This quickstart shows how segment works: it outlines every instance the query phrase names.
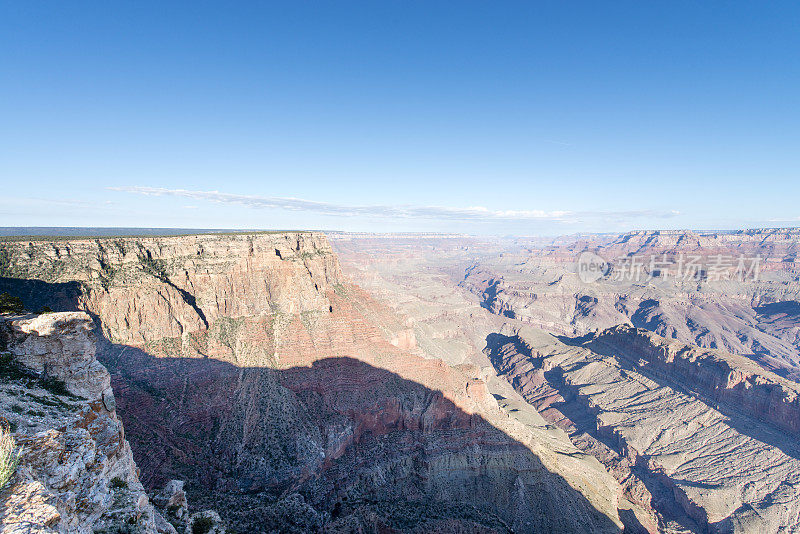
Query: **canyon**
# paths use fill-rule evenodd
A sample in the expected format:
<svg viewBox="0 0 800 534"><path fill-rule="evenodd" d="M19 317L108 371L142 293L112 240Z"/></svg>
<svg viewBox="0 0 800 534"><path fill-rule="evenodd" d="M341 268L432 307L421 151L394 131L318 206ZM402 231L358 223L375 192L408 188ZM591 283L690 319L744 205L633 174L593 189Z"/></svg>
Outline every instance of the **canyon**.
<svg viewBox="0 0 800 534"><path fill-rule="evenodd" d="M630 234L485 241L469 237L430 239L423 244L390 236L333 240L346 273L386 304L409 318L420 346L456 363L467 360L508 384L549 423L566 431L577 448L598 459L623 487L626 498L654 511L660 532L792 532L798 528L796 423L797 383L798 269L796 257L800 233L792 229L718 233L670 232L635 232ZM673 273L681 254L701 257L701 264L719 256L761 256L761 275L740 280L702 276L682 280ZM614 270L631 256L656 257L673 272L651 273L647 261L639 279L617 279ZM581 254L588 251L606 261L608 266L597 280L583 281L578 270Z"/></svg>
<svg viewBox="0 0 800 534"><path fill-rule="evenodd" d="M144 485L153 495L172 480L183 480L191 511L214 508L231 530L256 531L581 532L615 532L625 527L654 530L652 512L624 498L622 487L595 458L577 449L563 431L547 423L505 383L490 380L478 365L432 357L421 348L406 318L389 309L345 277L324 235L300 232L60 240L11 240L3 244L0 290L21 297L29 309L78 310L91 316L97 338L97 359L109 370L118 412Z"/></svg>
<svg viewBox="0 0 800 534"><path fill-rule="evenodd" d="M264 232L131 237L7 239L0 244L0 291L20 297L30 311L55 312L9 322L73 319L91 339L64 361L46 364L109 420L104 423L131 444L124 461L128 487L150 501L141 528L177 522L164 505L185 489L183 527L191 514L216 512L232 532L790 532L800 528L800 462L798 454L800 319L797 230L756 230L743 232L659 232L486 240L462 235L390 235L300 232ZM41 374L43 351L30 342L12 354L18 364ZM606 262L598 279L582 279L579 258L587 251ZM40 437L45 428L19 420L16 433L19 442ZM617 276L633 258L658 258L658 265L643 260L639 278ZM690 256L705 267L689 278L676 275L682 258ZM736 258L758 258L758 271L735 278ZM734 259L718 277L708 267L722 257ZM72 509L62 509L60 515L91 523Z"/></svg>

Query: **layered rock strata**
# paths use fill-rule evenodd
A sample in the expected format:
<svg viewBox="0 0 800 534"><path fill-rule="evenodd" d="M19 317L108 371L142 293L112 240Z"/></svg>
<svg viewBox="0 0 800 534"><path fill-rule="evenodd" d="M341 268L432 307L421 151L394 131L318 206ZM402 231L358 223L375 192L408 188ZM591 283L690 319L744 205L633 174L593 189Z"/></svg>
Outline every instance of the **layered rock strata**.
<svg viewBox="0 0 800 534"><path fill-rule="evenodd" d="M244 531L356 531L523 532L547 531L614 532L626 525L641 528L641 520L600 464L575 449L563 433L510 418L486 387L481 370L473 366L455 366L407 353L418 349L406 322L346 281L324 236L311 233L288 233L7 243L7 275L0 285L40 305L80 308L93 315L104 338L99 355L111 371L119 407L145 483L154 488L176 477L186 479L190 501L217 506L224 519Z"/></svg>
<svg viewBox="0 0 800 534"><path fill-rule="evenodd" d="M584 284L573 269L580 251L613 245L618 253L761 254L764 259L793 258L798 233L758 231L706 236L694 242L683 232L564 238L551 245L541 242L524 253L512 250L482 254L477 246L454 246L451 240L430 241L423 250L400 239L355 239L339 244L346 272L376 296L409 317L421 353L483 365L474 350L485 347L495 370L549 422L565 430L578 449L600 460L623 487L625 499L655 510L660 532L792 532L798 529L796 414L796 383L785 377L794 377L798 331L797 275L788 262L773 262L760 281L680 282L650 277L637 284L604 279ZM495 381L487 381L492 392L505 397L498 402L517 418L526 410ZM740 349L743 355L732 354L721 347ZM528 327L535 324L553 334ZM667 340L646 330L663 333ZM599 335L575 336L598 331Z"/></svg>
<svg viewBox="0 0 800 534"><path fill-rule="evenodd" d="M622 235L610 240L603 235L594 240L585 238L492 258L485 258L464 267L466 275L460 284L480 298L486 308L496 314L562 335L582 335L626 323L690 344L748 356L766 369L795 380L800 379L800 345L797 334L800 330L800 272L797 261L800 235L796 229L709 234L688 232L639 232ZM599 280L582 280L577 271L579 257L586 250L608 261L611 267ZM728 272L735 268L740 257L758 260L758 273L737 277ZM698 263L697 277L677 272L690 260ZM713 276L711 269L719 261L730 263L728 271ZM639 267L623 264L635 257Z"/></svg>
<svg viewBox="0 0 800 534"><path fill-rule="evenodd" d="M757 400L759 387L771 397L780 377L752 373L752 368L735 369L736 357L710 354L695 347L680 347L656 336L619 327L582 346L565 345L544 332L528 329L500 334L492 340L490 354L498 370L544 417L568 431L576 445L599 458L627 489L630 500L649 501L664 519L664 530L706 532L790 532L800 527L800 463L795 439L776 427L775 419L753 411L753 402L737 392L749 387ZM696 362L695 373L686 372Z"/></svg>
<svg viewBox="0 0 800 534"><path fill-rule="evenodd" d="M705 349L661 337L646 330L624 325L620 325L599 333L587 346L599 353L607 352L628 359L630 363L652 375L672 381L697 396L712 404L726 404L748 416L796 435L800 434L800 385L764 370L748 359L719 350Z"/></svg>

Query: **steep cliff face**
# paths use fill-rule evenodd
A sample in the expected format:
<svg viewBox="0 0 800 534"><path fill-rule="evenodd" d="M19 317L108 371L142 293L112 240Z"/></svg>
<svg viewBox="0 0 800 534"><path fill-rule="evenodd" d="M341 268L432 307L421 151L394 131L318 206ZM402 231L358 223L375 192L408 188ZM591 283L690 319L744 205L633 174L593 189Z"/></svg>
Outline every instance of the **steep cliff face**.
<svg viewBox="0 0 800 534"><path fill-rule="evenodd" d="M9 533L72 533L117 532L124 527L130 532L155 533L172 533L176 532L152 506L138 478L138 471L120 421L117 417L109 373L96 361L91 319L84 313L53 313L39 316L0 317L0 337L4 350L0 388L0 417L12 431L21 452L20 461L13 483L0 494L1 501L0 530Z"/></svg>
<svg viewBox="0 0 800 534"><path fill-rule="evenodd" d="M641 254L672 255L681 253L704 256L712 256L722 254L753 256L758 255L764 260L763 268L769 270L794 271L798 269L798 253L800 253L800 231L796 228L777 228L773 229L756 229L728 232L696 232L684 230L668 231L639 231L622 234L609 243L603 243L598 249L604 257L608 258Z"/></svg>
<svg viewBox="0 0 800 534"><path fill-rule="evenodd" d="M113 342L135 345L169 341L169 346L160 349L187 356L233 357L233 349L225 344L232 318L263 315L276 316L329 310L327 294L342 281L339 265L322 235L307 233L218 236L204 235L164 238L125 238L47 242L43 241L3 243L1 252L6 259L5 273L19 279L36 279L54 284L47 289L52 295L49 301L60 307L78 306L98 317L106 338ZM42 289L34 287L26 302L46 301Z"/></svg>
<svg viewBox="0 0 800 534"><path fill-rule="evenodd" d="M587 462L568 440L522 424L502 412L475 366L453 366L407 353L416 343L405 322L345 280L324 236L308 233L5 243L6 273L27 279L5 277L0 285L49 306L77 307L93 315L104 337L98 356L110 369L122 417L145 483L154 488L173 478L186 478L189 496L202 505L214 505L239 530L336 531L422 530L448 532L561 531L604 532L639 523L614 482L598 463Z"/></svg>

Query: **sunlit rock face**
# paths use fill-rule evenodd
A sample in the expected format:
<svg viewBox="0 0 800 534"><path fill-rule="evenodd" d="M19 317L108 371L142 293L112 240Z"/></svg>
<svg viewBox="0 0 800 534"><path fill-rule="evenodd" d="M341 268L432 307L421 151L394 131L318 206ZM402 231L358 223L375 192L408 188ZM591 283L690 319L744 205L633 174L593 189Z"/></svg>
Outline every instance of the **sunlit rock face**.
<svg viewBox="0 0 800 534"><path fill-rule="evenodd" d="M95 359L95 343L90 316L81 312L19 316L0 316L0 341L4 350L3 379L0 383L0 418L13 434L20 451L19 466L10 486L1 492L0 531L11 533L88 533L127 528L132 532L174 534L175 530L151 505L138 476L138 471L120 420L117 416L109 373Z"/></svg>
<svg viewBox="0 0 800 534"><path fill-rule="evenodd" d="M145 484L155 489L173 479L185 479L190 506L217 509L225 521L243 531L258 529L305 532L318 530L379 532L393 529L447 532L612 532L628 526L653 529L648 513L625 499L620 485L595 459L581 454L561 431L554 431L533 410L525 421L510 416L487 386L483 369L428 357L409 322L346 280L325 237L314 232L61 241L3 244L10 260L1 285L33 303L59 309L82 309L93 317L102 338L97 356L111 371L117 404Z"/></svg>

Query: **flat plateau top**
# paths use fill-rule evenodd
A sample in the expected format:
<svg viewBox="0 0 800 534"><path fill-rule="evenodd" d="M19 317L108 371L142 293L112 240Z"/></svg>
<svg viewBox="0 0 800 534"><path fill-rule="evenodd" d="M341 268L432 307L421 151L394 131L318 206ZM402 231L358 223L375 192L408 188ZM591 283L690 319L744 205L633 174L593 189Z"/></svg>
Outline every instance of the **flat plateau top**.
<svg viewBox="0 0 800 534"><path fill-rule="evenodd" d="M316 232L311 230L248 230L226 229L186 229L164 228L92 228L70 227L0 227L0 242L27 241L45 241L70 240L121 238L159 238L201 235L242 235L265 234L303 233L311 233Z"/></svg>

